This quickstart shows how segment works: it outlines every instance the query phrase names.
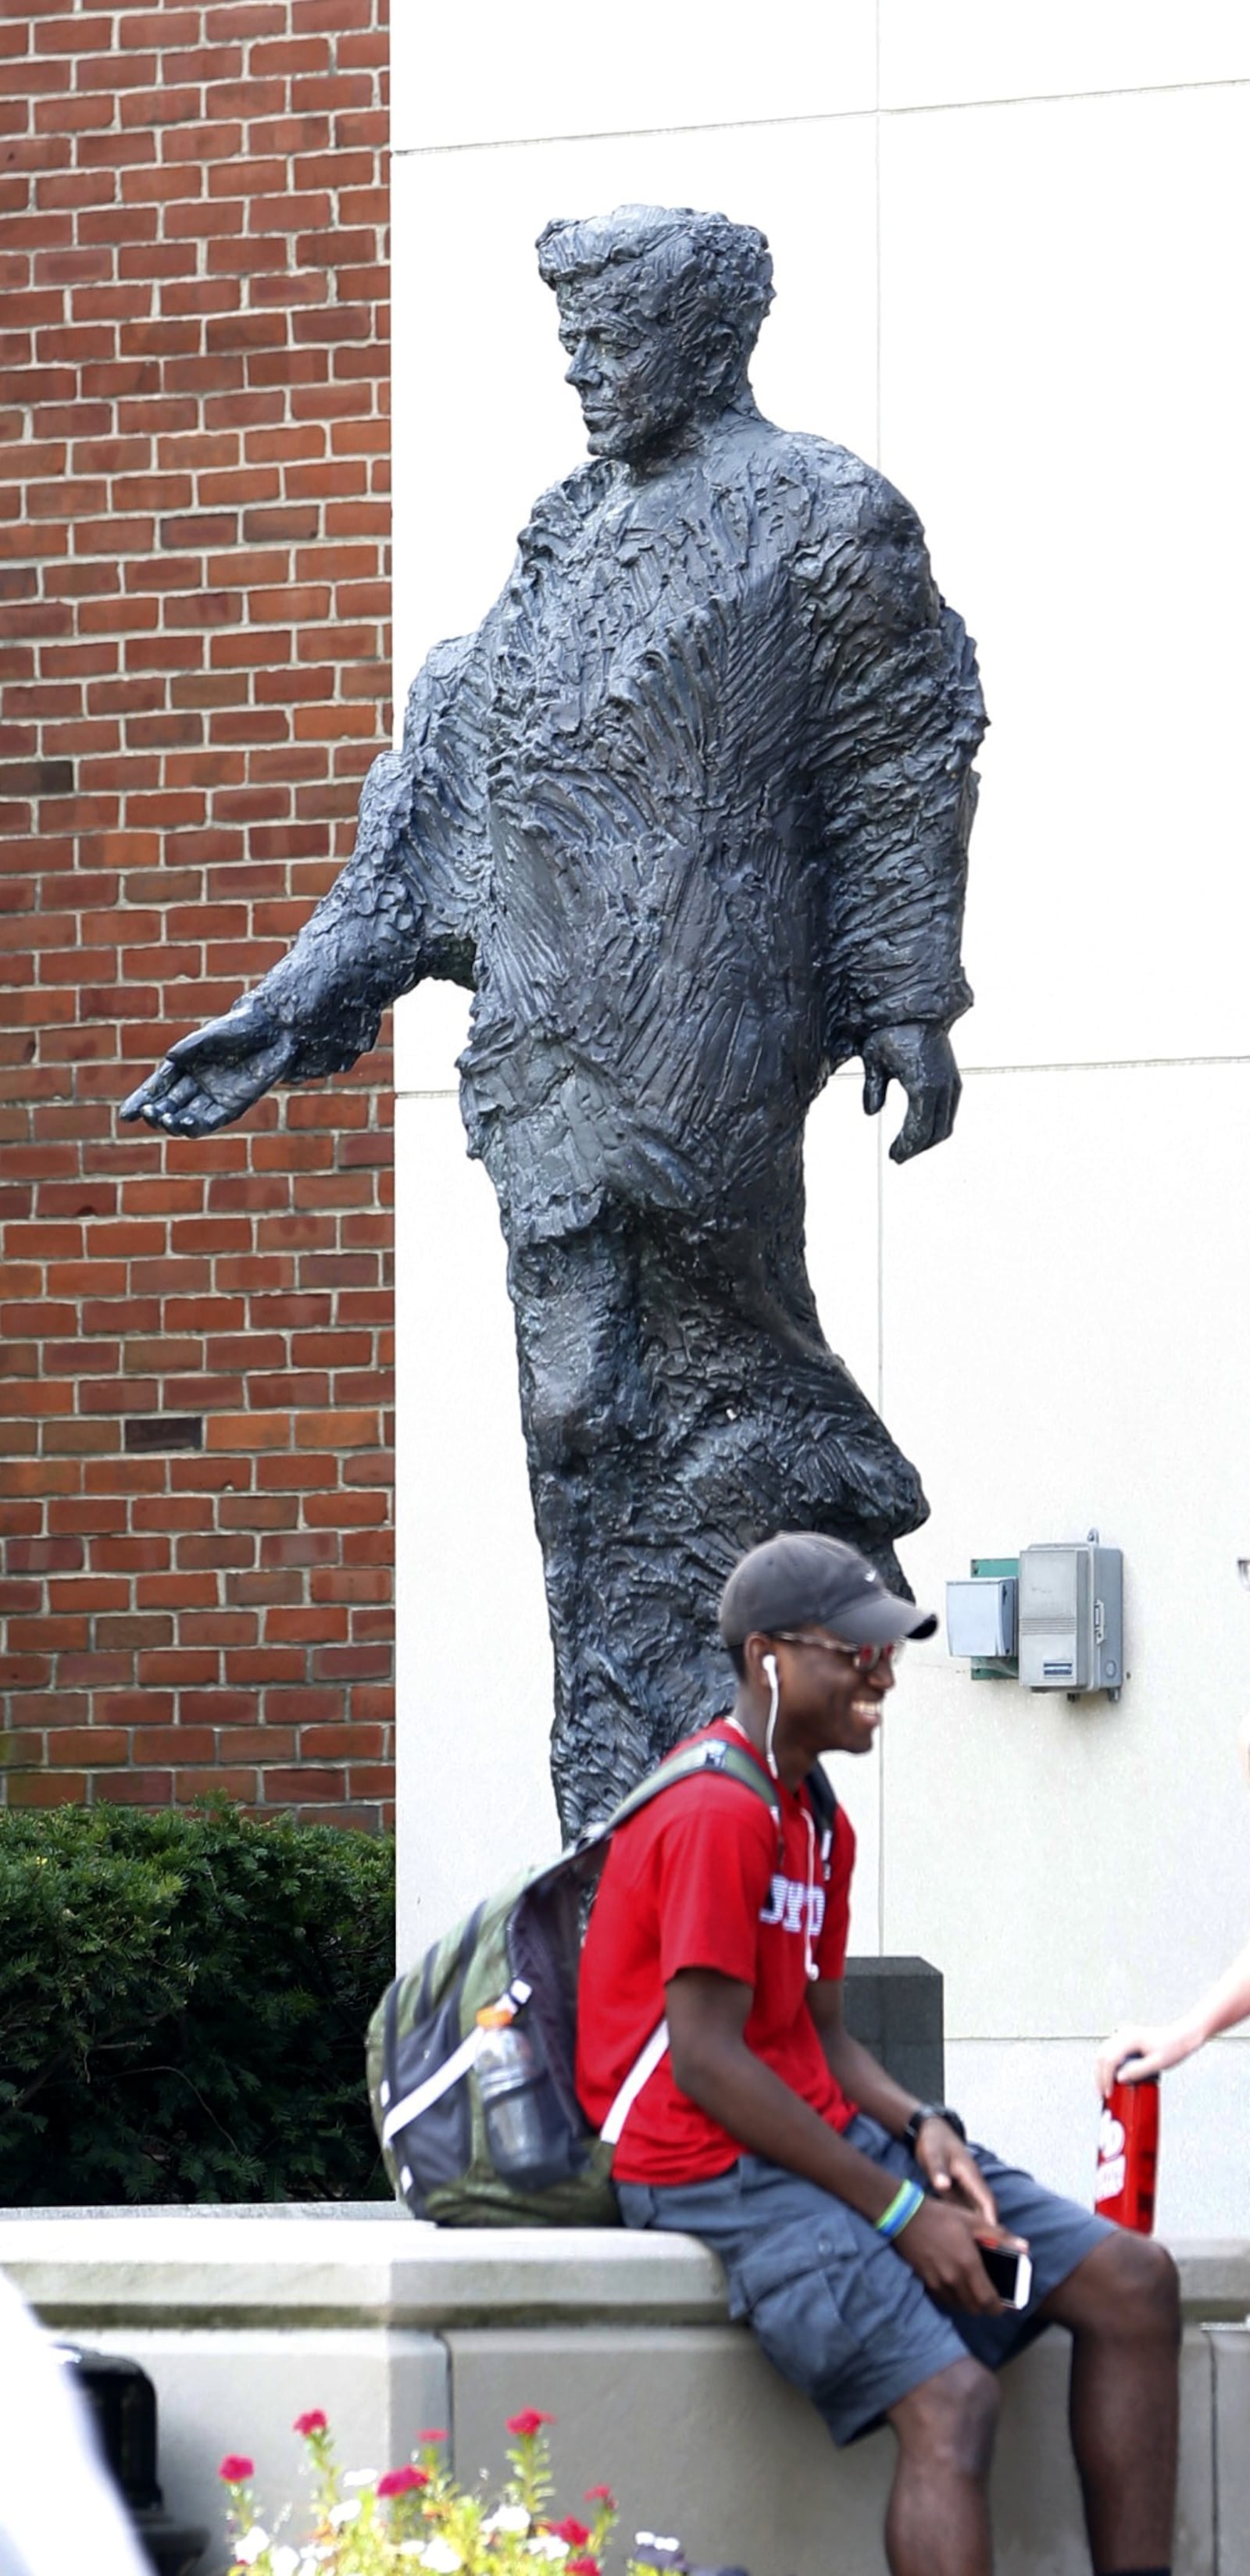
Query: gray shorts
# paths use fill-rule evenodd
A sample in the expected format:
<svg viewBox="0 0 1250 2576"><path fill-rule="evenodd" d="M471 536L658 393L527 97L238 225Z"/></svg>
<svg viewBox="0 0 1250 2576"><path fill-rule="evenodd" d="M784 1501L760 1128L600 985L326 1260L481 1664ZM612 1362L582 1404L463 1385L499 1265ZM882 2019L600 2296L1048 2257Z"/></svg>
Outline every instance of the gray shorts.
<svg viewBox="0 0 1250 2576"><path fill-rule="evenodd" d="M972 2146L1006 2229L1028 2239L1033 2265L1032 2295L1027 2310L995 2317L950 2316L935 2306L914 2271L865 2218L809 2181L761 2158L747 2156L712 2180L673 2186L620 2184L617 2197L626 2226L686 2231L701 2237L721 2258L728 2280L731 2316L745 2318L778 2371L809 2394L839 2446L857 2439L916 2386L970 2354L995 2371L1045 2328L1039 2306L1113 2230L1108 2222L1050 2191L980 2146ZM924 2181L909 2150L861 2113L845 2131L847 2142L902 2179Z"/></svg>

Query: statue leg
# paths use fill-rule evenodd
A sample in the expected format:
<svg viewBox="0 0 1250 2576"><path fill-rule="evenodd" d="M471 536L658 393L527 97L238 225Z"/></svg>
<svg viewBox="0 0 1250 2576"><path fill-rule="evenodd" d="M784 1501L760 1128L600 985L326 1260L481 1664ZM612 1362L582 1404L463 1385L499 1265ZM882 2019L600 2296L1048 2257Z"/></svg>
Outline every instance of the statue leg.
<svg viewBox="0 0 1250 2576"><path fill-rule="evenodd" d="M544 1564L556 1673L552 1773L565 1834L604 1812L680 1738L725 1708L733 1695L733 1674L715 1633L718 1592L740 1553L781 1526L813 1528L851 1540L905 1591L892 1542L928 1515L918 1478L821 1334L802 1259L800 1222L712 1234L660 1219L609 1218L579 1236L514 1252L510 1266L531 1487Z"/></svg>
<svg viewBox="0 0 1250 2576"><path fill-rule="evenodd" d="M632 1603L625 1631L620 1629L621 1605L601 1590L605 1539L645 1484L655 1405L641 1355L636 1248L627 1227L607 1221L576 1236L512 1250L508 1275L516 1326L521 1407L535 1520L542 1552L555 1671L553 1775L562 1828L569 1838L589 1819L606 1813L627 1788L653 1766L655 1737L651 1714L630 1687L637 1660L630 1633L644 1604Z"/></svg>

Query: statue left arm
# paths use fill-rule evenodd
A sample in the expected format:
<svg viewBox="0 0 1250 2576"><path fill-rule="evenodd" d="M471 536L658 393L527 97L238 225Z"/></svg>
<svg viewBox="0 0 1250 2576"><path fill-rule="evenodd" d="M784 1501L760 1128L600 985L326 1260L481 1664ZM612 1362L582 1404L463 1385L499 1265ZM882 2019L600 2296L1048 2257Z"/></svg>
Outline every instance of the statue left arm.
<svg viewBox="0 0 1250 2576"><path fill-rule="evenodd" d="M977 793L972 758L986 726L974 652L961 621L936 592L919 523L902 498L875 476L859 497L853 539L841 531L823 550L812 592L817 631L813 777L827 880L825 981L830 1056L836 1062L858 1052L864 1062L864 1109L879 1112L892 1078L904 1085L910 1107L891 1156L900 1162L948 1136L959 1101L959 1078L947 1031L973 999L959 961L969 838Z"/></svg>
<svg viewBox="0 0 1250 2576"><path fill-rule="evenodd" d="M373 1046L386 1005L431 975L473 987L475 967L475 926L485 869L484 758L480 738L483 651L481 634L434 647L408 696L402 750L375 758L363 785L354 852L284 957L269 971L262 988L267 1012L297 1043L288 1079L316 1078L346 1069Z"/></svg>
<svg viewBox="0 0 1250 2576"><path fill-rule="evenodd" d="M354 853L282 958L227 1013L178 1041L120 1112L176 1134L207 1135L239 1117L273 1084L320 1078L346 1069L375 1044L385 1006L428 975L474 985L476 930L488 857L482 731L485 694L482 633L434 648L409 694L402 752L380 754L363 785Z"/></svg>

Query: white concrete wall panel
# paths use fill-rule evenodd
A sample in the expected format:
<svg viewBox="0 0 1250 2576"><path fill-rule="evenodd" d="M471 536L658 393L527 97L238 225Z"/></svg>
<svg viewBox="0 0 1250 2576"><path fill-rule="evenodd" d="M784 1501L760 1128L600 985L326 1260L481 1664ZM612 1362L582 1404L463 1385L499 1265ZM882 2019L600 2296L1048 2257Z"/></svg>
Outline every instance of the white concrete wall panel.
<svg viewBox="0 0 1250 2576"><path fill-rule="evenodd" d="M673 2326L628 2330L619 2326L449 2332L457 2472L464 2477L486 2463L493 2479L504 2473L505 2417L523 2403L554 2414L552 2448L559 2495L575 2514L588 2485L609 2481L620 2503L625 2549L638 2528L680 2536L692 2561L800 2576L828 2576L830 2528L837 2531L836 2563L857 2576L886 2576L881 2532L886 2444L865 2443L839 2461L813 2408L776 2375L743 2328Z"/></svg>
<svg viewBox="0 0 1250 2576"><path fill-rule="evenodd" d="M1240 2576L1246 2553L1246 2535L1250 2527L1250 2453L1246 2441L1246 2425L1250 2415L1250 2333L1245 2326L1225 2325L1206 2329L1212 2357L1214 2383L1216 2576Z"/></svg>
<svg viewBox="0 0 1250 2576"><path fill-rule="evenodd" d="M970 101L1034 98L1064 94L1234 80L1250 76L1250 23L1239 0L1190 0L1183 9L1173 0L1009 0L880 0L880 103L886 111Z"/></svg>
<svg viewBox="0 0 1250 2576"><path fill-rule="evenodd" d="M470 996L464 989L449 983L431 981L396 1003L393 1013L395 1088L398 1097L417 1094L455 1095L457 1088L456 1060L467 1038Z"/></svg>
<svg viewBox="0 0 1250 2576"><path fill-rule="evenodd" d="M893 2440L879 2434L836 2454L813 2407L776 2375L743 2330L666 2328L663 2332L548 2329L449 2333L457 2466L463 2477L485 2462L495 2477L503 2470L503 2418L523 2401L555 2415L552 2443L561 2501L592 2482L610 2479L621 2500L623 2533L642 2527L681 2537L691 2558L801 2576L827 2576L831 2565L853 2576L886 2576L882 2525L895 2456ZM1004 2402L991 2487L996 2569L1010 2576L1086 2576L1088 2551L1066 2426L1069 2339L1054 2333L1022 2355L1003 2375ZM1176 2576L1213 2576L1211 2357L1201 2328L1186 2331L1181 2367L1182 2461L1176 2532Z"/></svg>
<svg viewBox="0 0 1250 2576"><path fill-rule="evenodd" d="M763 35L758 11L742 0L635 0L628 14L596 21L576 0L480 0L473 10L433 12L402 0L393 18L393 139L397 150L727 124L770 117L873 109L876 99L876 0L777 0Z"/></svg>
<svg viewBox="0 0 1250 2576"><path fill-rule="evenodd" d="M877 1123L863 1117L858 1068L838 1075L818 1101L808 1121L805 1151L808 1262L826 1338L875 1407L879 1394L879 1165L881 1142ZM855 1955L878 1954L881 1948L882 1768L876 1748L860 1762L834 1764L831 1773L838 1795L855 1828L857 1840L855 1897L850 1946Z"/></svg>
<svg viewBox="0 0 1250 2576"><path fill-rule="evenodd" d="M1250 1271L1250 1214L1235 1176L1250 1151L1250 1064L975 1074L953 1140L941 1153L887 1178L884 1215L884 1375L887 1419L903 1444L926 1463L933 1518L907 1551L918 1593L941 1607L943 1582L979 1554L1009 1554L1030 1540L1080 1537L1091 1524L1125 1551L1128 1682L1117 1706L971 1680L937 1640L913 1654L886 1727L886 1950L919 1951L946 1969L948 2031L959 2038L1097 2034L1125 2016L1174 2012L1245 1938L1250 1907L1250 1801L1238 1775L1235 1734L1250 1701L1250 1608L1234 1563L1247 1549L1245 1462L1250 1450L1250 1375L1245 1367L1244 1286Z"/></svg>
<svg viewBox="0 0 1250 2576"><path fill-rule="evenodd" d="M982 753L983 801L973 840L966 962L979 1004L957 1033L963 1061L987 1064L1237 1053L1246 1049L1244 958L1250 937L1250 887L1240 743L1248 678L1243 603L1250 580L1250 501L1244 465L1250 374L1241 324L1250 187L1250 87L886 117L881 122L881 463L925 519L938 580L977 637L992 728ZM1004 25L1042 17L1032 9L996 12Z"/></svg>
<svg viewBox="0 0 1250 2576"><path fill-rule="evenodd" d="M530 1513L502 1235L493 1193L482 1167L468 1163L457 1102L447 1096L397 1100L397 1414L402 1463L397 1492L397 1794L402 1822L398 1854L397 1953L405 1965L488 1890L527 1864L538 1865L560 1848L549 1770L552 1676L539 1551Z"/></svg>

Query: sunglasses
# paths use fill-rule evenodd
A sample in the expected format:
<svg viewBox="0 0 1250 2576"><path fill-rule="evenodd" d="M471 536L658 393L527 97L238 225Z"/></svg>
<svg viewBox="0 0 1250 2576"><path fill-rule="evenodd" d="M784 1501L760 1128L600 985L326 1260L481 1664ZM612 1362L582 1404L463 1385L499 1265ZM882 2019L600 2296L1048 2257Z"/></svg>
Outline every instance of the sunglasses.
<svg viewBox="0 0 1250 2576"><path fill-rule="evenodd" d="M834 1639L783 1631L773 1632L779 1641L839 1654L848 1658L857 1672L865 1674L873 1672L881 1663L896 1665L901 1658L906 1640L899 1639L877 1644L869 1643L857 1645Z"/></svg>

